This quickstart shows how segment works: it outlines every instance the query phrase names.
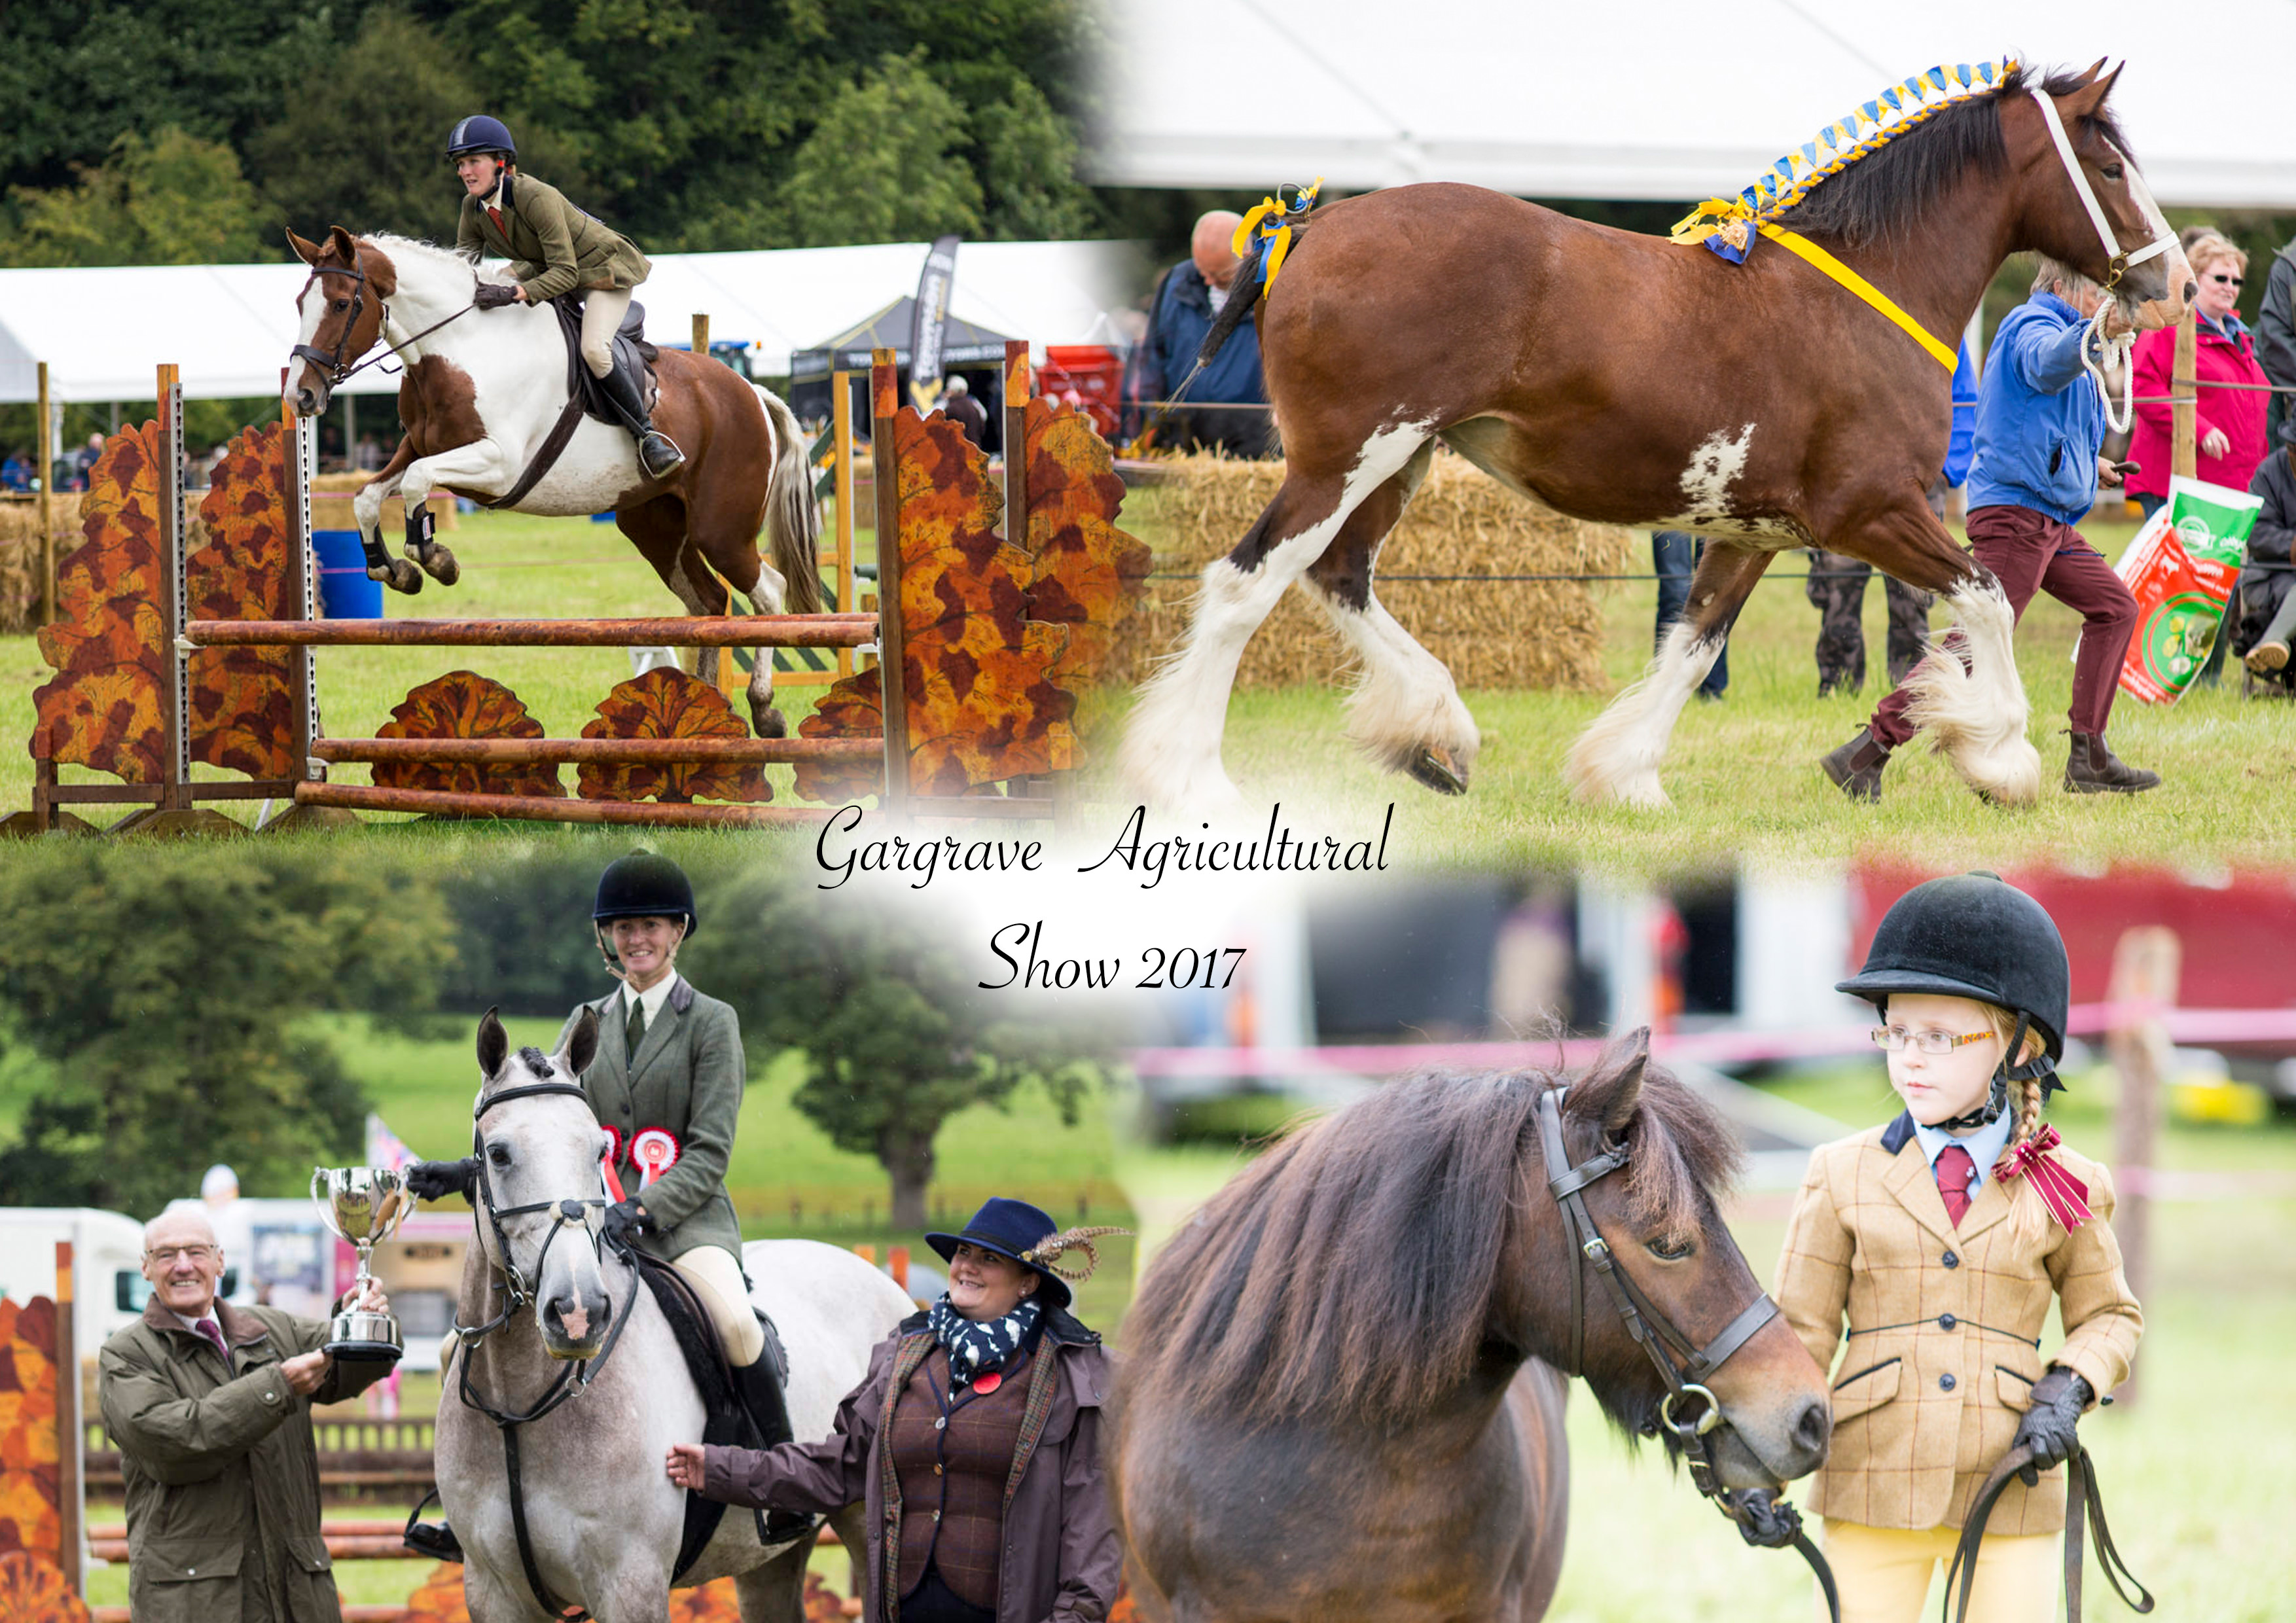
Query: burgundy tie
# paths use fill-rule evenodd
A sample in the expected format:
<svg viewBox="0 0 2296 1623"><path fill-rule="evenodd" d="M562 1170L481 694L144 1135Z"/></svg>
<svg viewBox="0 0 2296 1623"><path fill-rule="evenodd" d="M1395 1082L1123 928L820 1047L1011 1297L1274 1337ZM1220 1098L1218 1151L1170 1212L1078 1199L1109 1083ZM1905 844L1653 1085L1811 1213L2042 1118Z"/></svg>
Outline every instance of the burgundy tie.
<svg viewBox="0 0 2296 1623"><path fill-rule="evenodd" d="M504 225L501 213L498 208L493 205L487 205L486 209L498 231L503 233L506 239L506 229Z"/></svg>
<svg viewBox="0 0 2296 1623"><path fill-rule="evenodd" d="M196 1323L195 1329L212 1344L229 1365L229 1354L219 1327L214 1318L203 1317Z"/></svg>
<svg viewBox="0 0 2296 1623"><path fill-rule="evenodd" d="M1964 1147L1954 1144L1944 1147L1936 1157L1933 1168L1939 1192L1951 1221L1957 1227L1971 1202L1969 1186L1975 1171L1974 1160Z"/></svg>

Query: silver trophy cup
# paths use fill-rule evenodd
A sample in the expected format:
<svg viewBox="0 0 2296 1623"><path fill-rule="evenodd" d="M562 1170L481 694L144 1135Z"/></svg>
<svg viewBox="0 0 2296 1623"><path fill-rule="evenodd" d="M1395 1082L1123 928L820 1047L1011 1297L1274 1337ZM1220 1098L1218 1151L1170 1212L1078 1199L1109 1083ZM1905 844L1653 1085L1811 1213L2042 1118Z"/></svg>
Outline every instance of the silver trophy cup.
<svg viewBox="0 0 2296 1623"><path fill-rule="evenodd" d="M390 1238L414 1204L398 1171L381 1167L315 1168L310 1195L330 1231L355 1246L358 1263L352 1288L352 1301L363 1295L371 1278L372 1249ZM361 1310L354 1307L332 1317L325 1350L338 1360L353 1363L394 1363L403 1355L403 1339L399 1324L390 1313Z"/></svg>

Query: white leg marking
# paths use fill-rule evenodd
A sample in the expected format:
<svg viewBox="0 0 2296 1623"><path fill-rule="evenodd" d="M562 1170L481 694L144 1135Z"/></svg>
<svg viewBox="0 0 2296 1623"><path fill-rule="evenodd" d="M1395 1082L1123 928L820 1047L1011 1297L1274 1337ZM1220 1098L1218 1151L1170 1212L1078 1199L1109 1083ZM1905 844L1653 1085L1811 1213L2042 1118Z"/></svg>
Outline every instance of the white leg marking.
<svg viewBox="0 0 2296 1623"><path fill-rule="evenodd" d="M1967 669L1941 637L1906 680L1913 697L1906 719L1929 733L1934 745L1972 787L1997 803L2025 806L2038 800L2041 781L2039 756L2025 734L2030 709L2013 658L2014 615L1997 582L1948 592L1945 598L1971 661Z"/></svg>
<svg viewBox="0 0 2296 1623"><path fill-rule="evenodd" d="M449 484L494 496L506 492L515 481L520 470L509 464L501 447L492 438L485 438L433 456L415 458L404 471L398 490L411 522L437 485Z"/></svg>
<svg viewBox="0 0 2296 1623"><path fill-rule="evenodd" d="M1219 755L1227 705L1242 650L1283 593L1322 553L1366 494L1399 471L1425 441L1432 421L1381 429L1368 439L1346 478L1332 514L1268 549L1256 570L1246 573L1224 557L1208 564L1183 644L1143 687L1128 730L1121 759L1127 780L1145 798L1174 809L1219 809L1239 805L1242 798L1223 770Z"/></svg>
<svg viewBox="0 0 2296 1623"><path fill-rule="evenodd" d="M384 502L402 487L404 473L388 480L371 481L354 495L353 502L355 523L363 535L372 535L377 531Z"/></svg>
<svg viewBox="0 0 2296 1623"><path fill-rule="evenodd" d="M1322 609L1364 668L1362 677L1349 699L1349 736L1390 770L1406 771L1423 749L1439 757L1463 781L1468 777L1480 747L1480 732L1447 668L1409 634L1374 594L1361 611L1333 599L1307 578L1301 586Z"/></svg>
<svg viewBox="0 0 2296 1623"><path fill-rule="evenodd" d="M1573 744L1566 759L1565 775L1578 799L1595 802L1613 801L1644 808L1661 808L1669 804L1657 773L1682 709L1710 669L1720 651L1721 642L1696 642L1687 619L1676 622L1643 677L1623 691Z"/></svg>

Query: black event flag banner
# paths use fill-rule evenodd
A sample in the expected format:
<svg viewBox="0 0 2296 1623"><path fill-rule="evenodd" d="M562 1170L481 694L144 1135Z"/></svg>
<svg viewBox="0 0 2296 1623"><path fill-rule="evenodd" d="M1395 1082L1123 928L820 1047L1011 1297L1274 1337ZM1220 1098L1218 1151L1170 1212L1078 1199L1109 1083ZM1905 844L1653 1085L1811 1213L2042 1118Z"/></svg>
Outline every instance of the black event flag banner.
<svg viewBox="0 0 2296 1623"><path fill-rule="evenodd" d="M937 238L931 246L918 285L910 345L911 360L909 390L912 401L920 414L929 414L936 406L942 389L943 365L948 305L960 237L952 234Z"/></svg>

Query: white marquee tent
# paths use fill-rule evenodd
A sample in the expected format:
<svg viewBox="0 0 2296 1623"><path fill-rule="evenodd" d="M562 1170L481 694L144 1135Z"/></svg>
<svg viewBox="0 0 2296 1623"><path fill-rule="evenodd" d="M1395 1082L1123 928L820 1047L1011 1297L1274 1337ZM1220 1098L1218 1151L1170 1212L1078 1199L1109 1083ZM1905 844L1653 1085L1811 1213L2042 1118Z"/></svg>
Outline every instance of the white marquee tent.
<svg viewBox="0 0 2296 1623"><path fill-rule="evenodd" d="M2288 68L2296 61L2296 6L2288 0L2226 0L2190 14L2146 0L2038 4L2036 0L1929 0L1923 4L1823 5L1815 0L1620 0L1597 4L1509 0L1113 0L1109 124L1097 157L1098 177L1108 184L1156 187L1233 187L1256 194L1320 176L1349 191L1426 180L1466 181L1527 196L1693 201L1740 190L1784 152L1882 88L1933 66L2013 54L2045 66L2085 66L2107 53L2128 61L2113 101L2154 193L2167 205L2296 210L2296 119L2289 117Z"/></svg>
<svg viewBox="0 0 2296 1623"><path fill-rule="evenodd" d="M254 397L275 393L296 334L294 301L307 274L299 264L0 270L0 402L35 399L37 362L49 363L53 398L62 402L149 399L158 362L178 364L190 398ZM712 342L750 341L753 372L761 376L785 375L792 351L819 342L915 290L928 246L922 242L767 251L658 255L639 298L647 309L649 336L667 344L685 344L694 313L709 315ZM1109 314L1129 300L1122 284L1126 255L1116 243L968 243L960 248L951 314L1042 344L1110 342ZM353 379L348 393L395 393L398 377L378 365Z"/></svg>

